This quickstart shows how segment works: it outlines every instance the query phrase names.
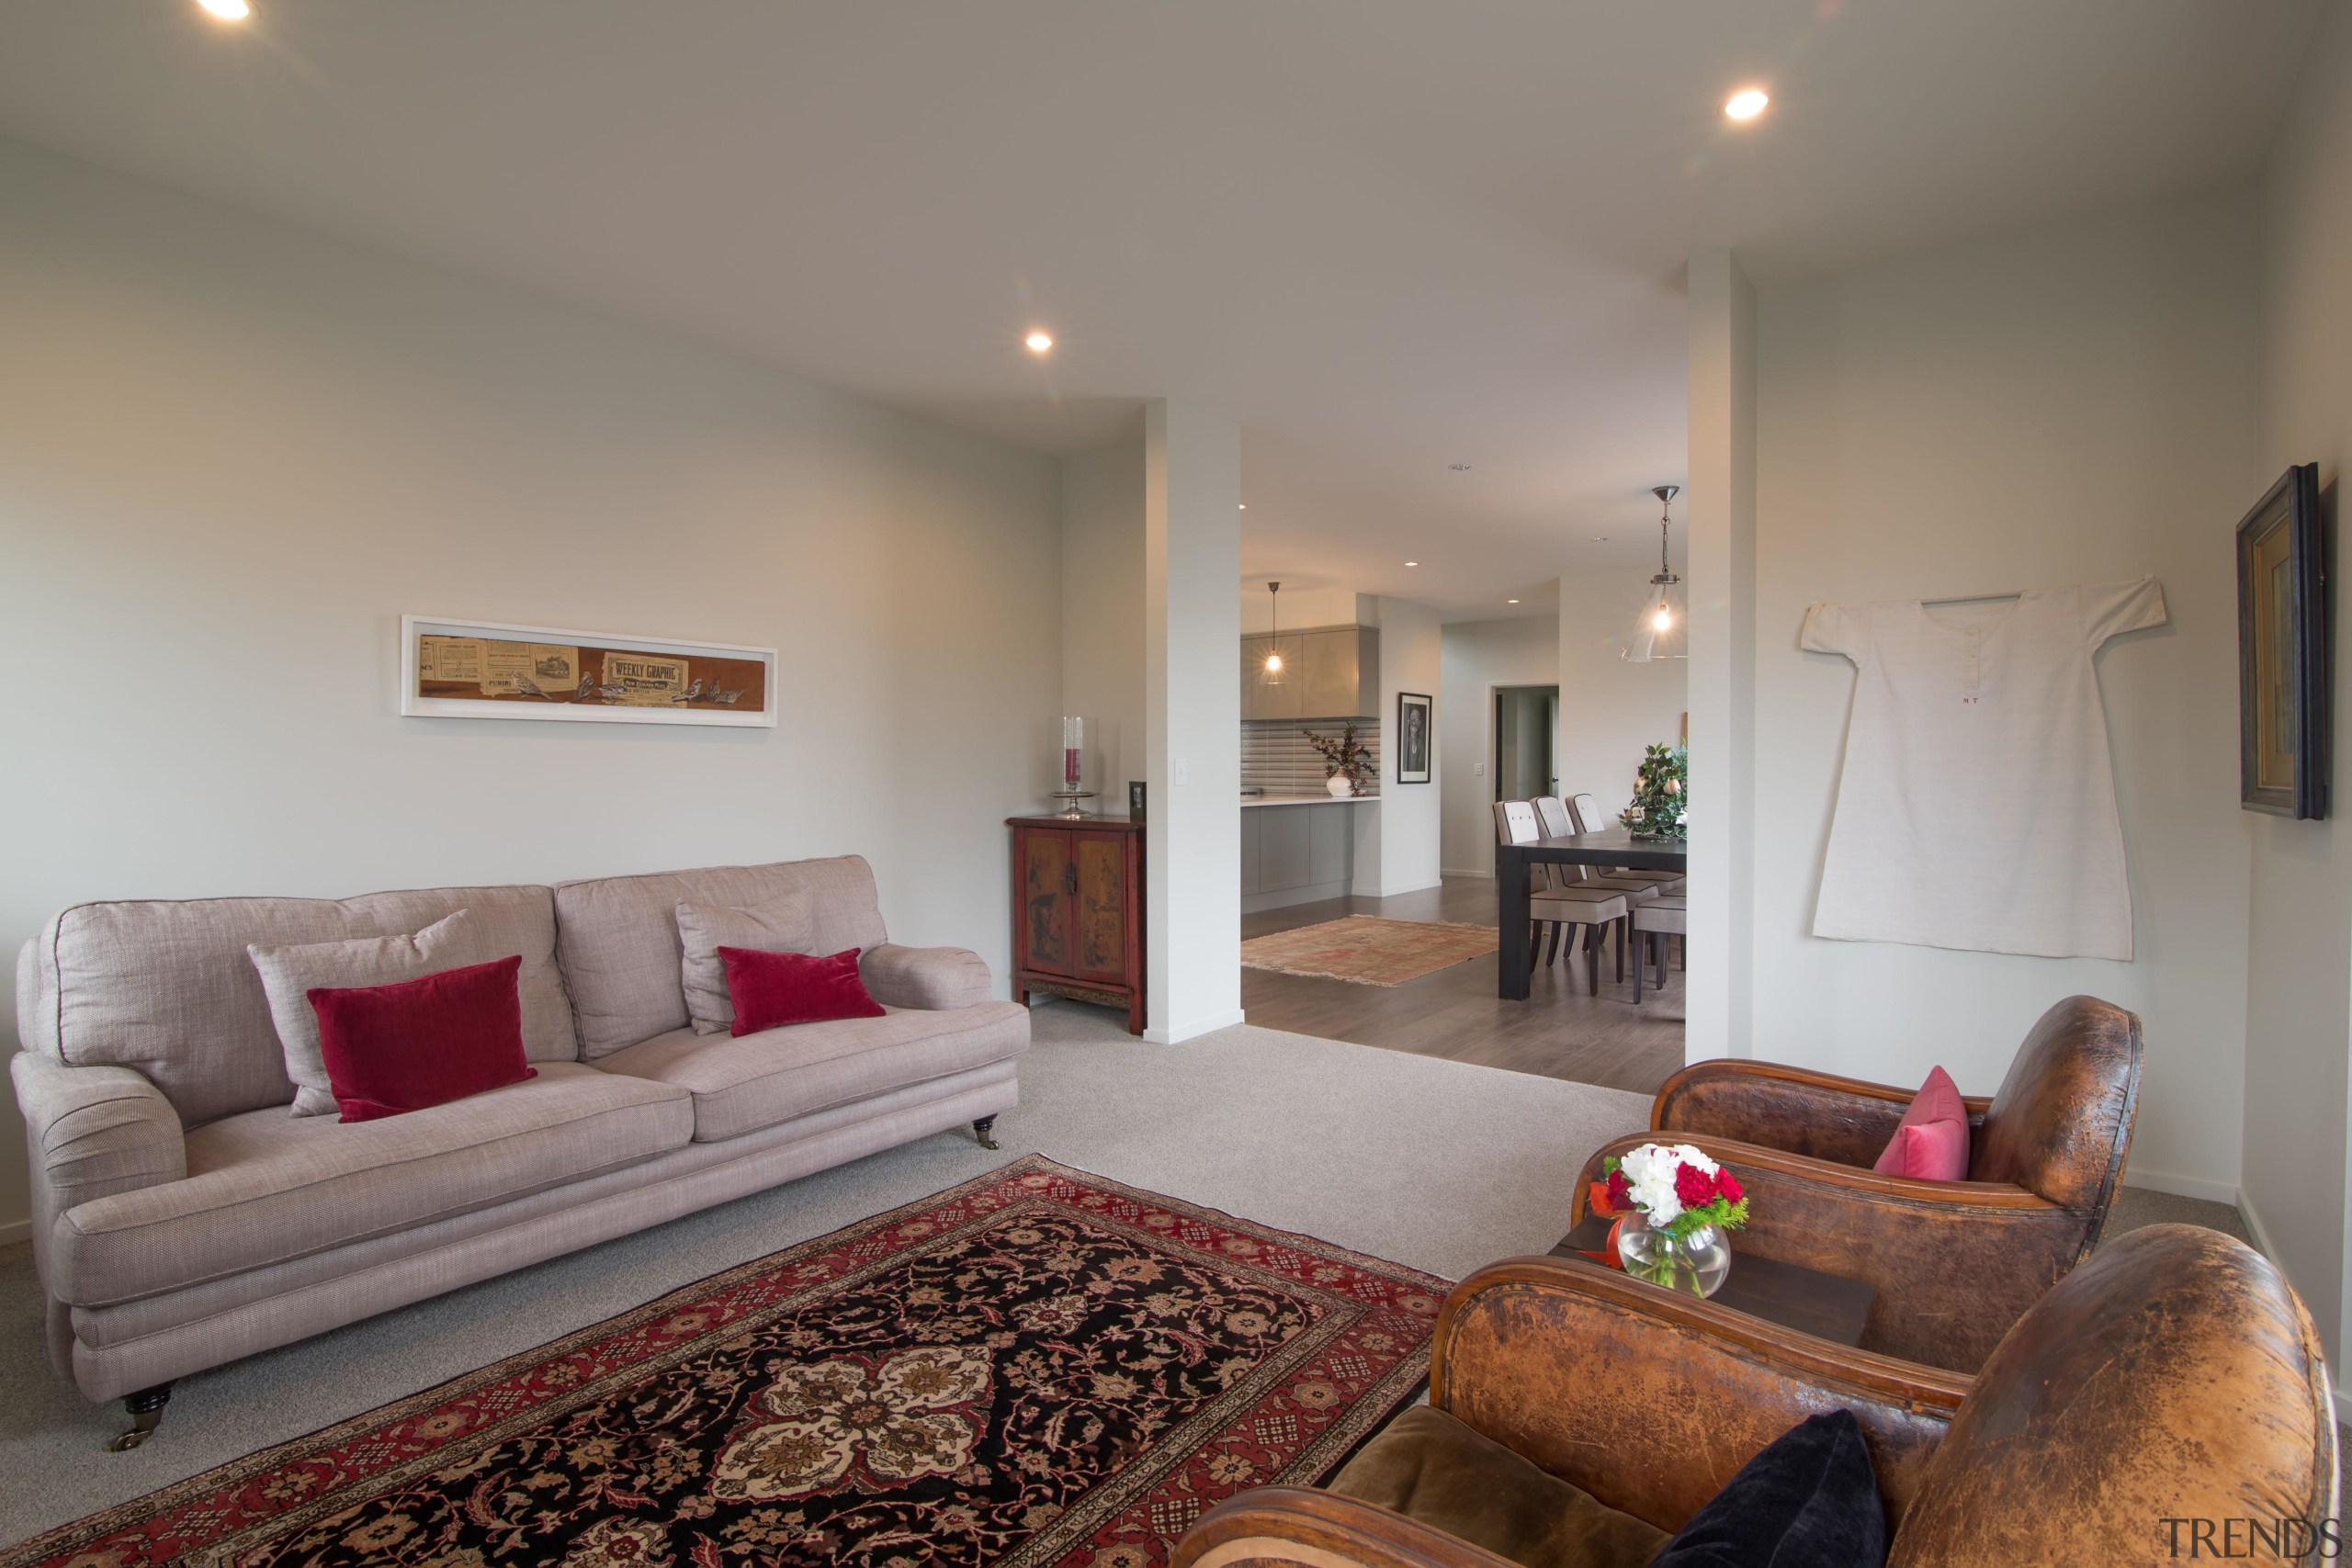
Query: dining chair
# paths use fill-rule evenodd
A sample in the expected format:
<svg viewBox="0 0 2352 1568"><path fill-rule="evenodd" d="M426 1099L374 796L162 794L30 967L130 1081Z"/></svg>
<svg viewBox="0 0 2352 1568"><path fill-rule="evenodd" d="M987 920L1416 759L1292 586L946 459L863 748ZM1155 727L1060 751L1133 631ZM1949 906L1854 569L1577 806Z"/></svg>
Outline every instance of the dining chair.
<svg viewBox="0 0 2352 1568"><path fill-rule="evenodd" d="M1567 890L1598 886L1625 892L1630 905L1657 897L1668 883L1679 883L1680 878L1670 874L1646 873L1623 869L1612 870L1580 863L1552 865L1555 886L1567 885ZM1541 796L1532 801L1545 836L1565 836L1596 830L1577 819L1566 802L1557 796Z"/></svg>
<svg viewBox="0 0 2352 1568"><path fill-rule="evenodd" d="M1632 907L1632 925L1636 942L1634 956L1634 999L1638 1007L1642 1001L1643 972L1655 954L1657 969L1654 989L1663 990L1666 982L1667 942L1677 936L1687 942L1688 900L1678 894L1662 896Z"/></svg>
<svg viewBox="0 0 2352 1568"><path fill-rule="evenodd" d="M1572 956L1580 937L1586 956L1589 994L1598 996L1600 947L1612 924L1620 932L1619 962L1621 973L1630 905L1622 891L1594 887L1588 889L1531 879L1528 915L1531 921L1530 969L1535 964L1546 925L1551 927L1551 951L1543 959L1547 964L1556 959L1565 930ZM1498 845L1531 843L1544 836L1537 815L1530 801L1497 801L1493 807Z"/></svg>
<svg viewBox="0 0 2352 1568"><path fill-rule="evenodd" d="M1593 833L1604 830L1611 824L1596 797L1589 793L1577 793L1566 801L1576 832ZM1645 879L1654 885L1661 894L1680 892L1685 879L1682 874L1667 871L1646 871L1622 866L1606 869L1605 874L1614 877Z"/></svg>

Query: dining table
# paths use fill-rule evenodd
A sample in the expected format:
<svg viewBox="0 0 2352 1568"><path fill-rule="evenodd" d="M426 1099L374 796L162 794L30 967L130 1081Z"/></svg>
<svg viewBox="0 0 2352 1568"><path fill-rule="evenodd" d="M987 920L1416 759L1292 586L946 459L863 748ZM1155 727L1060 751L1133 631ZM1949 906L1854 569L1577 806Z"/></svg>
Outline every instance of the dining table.
<svg viewBox="0 0 2352 1568"><path fill-rule="evenodd" d="M1500 941L1498 961L1498 997L1509 1000L1524 1000L1530 994L1532 976L1532 936L1529 902L1532 866L1541 863L1563 863L1687 873L1688 863L1687 840L1638 838L1622 825L1591 832L1549 836L1521 843L1497 845L1498 914Z"/></svg>

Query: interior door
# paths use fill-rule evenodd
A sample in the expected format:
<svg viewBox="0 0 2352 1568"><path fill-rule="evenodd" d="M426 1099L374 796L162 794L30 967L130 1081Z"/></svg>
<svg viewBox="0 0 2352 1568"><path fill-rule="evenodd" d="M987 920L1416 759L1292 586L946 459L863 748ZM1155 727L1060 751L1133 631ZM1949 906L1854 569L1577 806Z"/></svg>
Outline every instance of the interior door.
<svg viewBox="0 0 2352 1568"><path fill-rule="evenodd" d="M1025 953L1028 966L1042 973L1073 974L1072 913L1075 871L1070 852L1071 835L1064 830L1030 829L1023 837Z"/></svg>
<svg viewBox="0 0 2352 1568"><path fill-rule="evenodd" d="M1078 831L1068 835L1075 874L1075 974L1116 982L1125 979L1126 910L1124 834Z"/></svg>

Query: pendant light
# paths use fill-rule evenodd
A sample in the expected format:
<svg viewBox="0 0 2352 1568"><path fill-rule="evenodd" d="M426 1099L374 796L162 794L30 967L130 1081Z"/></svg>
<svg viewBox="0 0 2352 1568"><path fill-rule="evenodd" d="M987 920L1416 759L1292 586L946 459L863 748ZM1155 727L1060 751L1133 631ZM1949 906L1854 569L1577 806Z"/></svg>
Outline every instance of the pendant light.
<svg viewBox="0 0 2352 1568"><path fill-rule="evenodd" d="M1666 484L1652 488L1662 503L1660 567L1651 582L1651 591L1621 654L1628 661L1645 662L1656 660L1687 658L1688 597L1681 579L1674 573L1669 562L1668 544L1671 501L1679 494L1679 486Z"/></svg>
<svg viewBox="0 0 2352 1568"><path fill-rule="evenodd" d="M1265 685L1283 684L1287 667L1279 649L1278 597L1281 583L1277 581L1270 581L1268 585L1270 595L1270 624L1272 631L1267 655L1261 664L1261 678Z"/></svg>

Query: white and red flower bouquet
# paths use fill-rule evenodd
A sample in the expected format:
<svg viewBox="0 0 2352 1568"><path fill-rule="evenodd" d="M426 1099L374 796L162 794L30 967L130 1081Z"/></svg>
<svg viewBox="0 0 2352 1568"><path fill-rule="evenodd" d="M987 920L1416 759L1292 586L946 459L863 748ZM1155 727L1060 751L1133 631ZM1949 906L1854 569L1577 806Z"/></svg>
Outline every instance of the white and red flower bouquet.
<svg viewBox="0 0 2352 1568"><path fill-rule="evenodd" d="M1589 1206L1595 1213L1620 1218L1611 1230L1610 1247L1627 1271L1662 1285L1710 1294L1729 1260L1722 1235L1745 1225L1748 1216L1748 1201L1737 1178L1692 1145L1651 1143L1602 1161L1604 1179L1590 1185ZM1694 1256L1713 1252L1720 1260L1704 1288L1690 1280ZM1635 1235L1626 1235L1626 1217L1638 1216ZM1703 1275L1709 1268L1702 1255L1695 1266Z"/></svg>

